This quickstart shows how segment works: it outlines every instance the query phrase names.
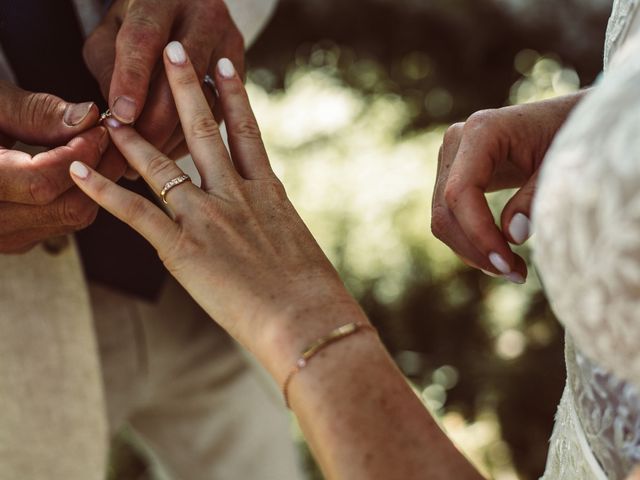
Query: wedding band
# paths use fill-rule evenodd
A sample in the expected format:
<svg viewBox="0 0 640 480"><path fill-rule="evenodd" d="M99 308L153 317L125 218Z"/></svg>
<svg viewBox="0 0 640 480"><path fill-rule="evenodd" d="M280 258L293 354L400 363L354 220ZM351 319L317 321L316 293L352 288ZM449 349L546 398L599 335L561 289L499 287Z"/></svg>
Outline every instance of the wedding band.
<svg viewBox="0 0 640 480"><path fill-rule="evenodd" d="M164 204L168 204L166 197L169 191L179 185L187 181L191 181L190 175L183 174L167 182L164 186L160 194L161 197Z"/></svg>
<svg viewBox="0 0 640 480"><path fill-rule="evenodd" d="M112 115L112 114L109 108L103 113L101 115L99 121L99 123L103 123L106 119L111 117Z"/></svg>
<svg viewBox="0 0 640 480"><path fill-rule="evenodd" d="M215 80L210 76L212 75L206 74L203 80L203 84L207 86L217 98L218 95L217 88L215 84Z"/></svg>

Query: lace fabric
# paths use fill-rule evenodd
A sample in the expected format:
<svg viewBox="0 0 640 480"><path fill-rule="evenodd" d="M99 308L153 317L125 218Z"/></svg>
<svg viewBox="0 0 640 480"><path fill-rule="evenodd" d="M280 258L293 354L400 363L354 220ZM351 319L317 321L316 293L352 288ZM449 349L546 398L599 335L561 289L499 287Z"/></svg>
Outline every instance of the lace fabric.
<svg viewBox="0 0 640 480"><path fill-rule="evenodd" d="M567 342L567 355L568 388L570 388L576 412L587 441L599 463L609 478L623 480L636 465L640 463L640 392L635 386L618 378L573 349L571 342Z"/></svg>
<svg viewBox="0 0 640 480"><path fill-rule="evenodd" d="M640 460L640 357L637 353L640 335L637 325L637 302L640 289L640 111L640 17L637 13L640 0L616 0L608 28L605 55L606 74L597 87L578 107L558 136L547 156L540 178L533 218L536 235L536 262L555 313L567 329L567 385L557 413L544 480L584 479L589 480L622 480Z"/></svg>
<svg viewBox="0 0 640 480"><path fill-rule="evenodd" d="M638 0L615 0L608 25L604 53L604 67L607 71L614 53L620 48L621 44L626 38L632 22L632 18L636 10Z"/></svg>

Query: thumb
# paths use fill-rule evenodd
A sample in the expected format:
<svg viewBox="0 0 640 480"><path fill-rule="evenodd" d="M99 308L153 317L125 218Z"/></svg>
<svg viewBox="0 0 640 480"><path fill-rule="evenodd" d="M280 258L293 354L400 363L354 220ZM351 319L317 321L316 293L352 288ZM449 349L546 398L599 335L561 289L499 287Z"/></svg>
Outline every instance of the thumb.
<svg viewBox="0 0 640 480"><path fill-rule="evenodd" d="M95 126L99 118L99 111L97 105L92 102L88 102L77 104L69 103L53 95L42 93L30 93L8 83L0 83L0 132L5 135L27 144L43 146L56 146L64 144L74 137L91 127Z"/></svg>
<svg viewBox="0 0 640 480"><path fill-rule="evenodd" d="M522 187L516 193L507 204L503 210L501 220L503 232L511 244L521 245L531 236L531 225L530 221L532 204L535 194L538 177L538 171L537 170Z"/></svg>

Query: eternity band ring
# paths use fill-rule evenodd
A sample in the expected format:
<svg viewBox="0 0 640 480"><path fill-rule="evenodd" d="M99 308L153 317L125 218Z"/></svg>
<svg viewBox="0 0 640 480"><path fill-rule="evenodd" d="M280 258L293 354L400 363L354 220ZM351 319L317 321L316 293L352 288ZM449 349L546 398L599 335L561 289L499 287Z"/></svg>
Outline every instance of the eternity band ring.
<svg viewBox="0 0 640 480"><path fill-rule="evenodd" d="M171 180L166 183L161 191L160 195L164 204L168 204L166 197L169 191L179 185L183 183L191 180L190 176L186 174L183 174Z"/></svg>

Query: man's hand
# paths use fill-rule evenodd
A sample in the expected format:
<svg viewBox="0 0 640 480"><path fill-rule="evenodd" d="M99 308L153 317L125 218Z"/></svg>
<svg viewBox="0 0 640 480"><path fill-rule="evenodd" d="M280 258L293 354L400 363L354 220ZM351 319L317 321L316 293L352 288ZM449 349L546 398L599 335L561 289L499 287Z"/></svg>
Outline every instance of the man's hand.
<svg viewBox="0 0 640 480"><path fill-rule="evenodd" d="M501 275L516 283L524 283L527 273L527 268L523 259L512 252L508 242L522 245L530 235L529 218L539 169L553 138L584 93L580 92L552 100L479 112L471 116L466 122L453 125L446 133L439 153L438 172L432 207L432 232L468 264L492 274ZM520 188L503 209L501 217L502 231L495 223L484 194L507 188Z"/></svg>
<svg viewBox="0 0 640 480"><path fill-rule="evenodd" d="M125 124L136 122L136 128L142 135L164 153L171 153L184 143L184 137L179 125L176 108L162 64L162 51L170 40L179 40L185 47L201 79L209 72L213 76L214 68L218 60L223 57L230 58L244 74L244 42L241 34L233 22L223 0L116 0L104 20L86 42L84 50L85 59L89 68L98 81L116 119ZM110 150L108 158L119 154L114 150Z"/></svg>
<svg viewBox="0 0 640 480"><path fill-rule="evenodd" d="M98 207L78 189L74 187L68 173L69 166L73 161L81 159L97 166L109 143L108 133L103 127L89 129L97 123L99 112L94 103L70 104L52 95L28 93L4 82L0 84L0 253L20 253L28 250L45 239L69 233L88 226L94 219ZM41 146L56 146L68 142L67 145L33 156L18 150L10 150L16 141Z"/></svg>

